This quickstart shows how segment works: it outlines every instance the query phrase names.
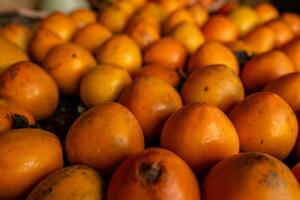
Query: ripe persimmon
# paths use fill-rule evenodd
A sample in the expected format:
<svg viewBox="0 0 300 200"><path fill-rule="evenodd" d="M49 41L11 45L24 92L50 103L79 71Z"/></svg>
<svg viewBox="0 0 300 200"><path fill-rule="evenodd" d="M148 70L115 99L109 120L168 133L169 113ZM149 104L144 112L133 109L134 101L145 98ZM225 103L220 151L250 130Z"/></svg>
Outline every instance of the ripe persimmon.
<svg viewBox="0 0 300 200"><path fill-rule="evenodd" d="M292 62L294 64L295 70L300 72L300 39L295 39L283 46L281 49L289 58Z"/></svg>
<svg viewBox="0 0 300 200"><path fill-rule="evenodd" d="M300 163L299 163L295 165L292 169L293 172L298 181L299 185L300 183Z"/></svg>
<svg viewBox="0 0 300 200"><path fill-rule="evenodd" d="M270 3L266 2L262 2L255 6L255 10L257 14L258 18L259 24L263 24L267 22L277 18L279 17L279 13L276 7L275 7Z"/></svg>
<svg viewBox="0 0 300 200"><path fill-rule="evenodd" d="M185 22L193 24L194 22L194 20L191 14L188 10L184 9L180 9L167 16L169 17L165 19L162 26L163 30L163 33L166 34L170 33L177 25L183 23L181 22Z"/></svg>
<svg viewBox="0 0 300 200"><path fill-rule="evenodd" d="M267 26L273 30L275 34L275 47L280 47L285 44L292 40L294 38L294 34L292 30L284 20L280 19L276 19L267 23L266 26Z"/></svg>
<svg viewBox="0 0 300 200"><path fill-rule="evenodd" d="M90 9L80 8L73 11L69 14L69 17L74 21L78 28L81 28L89 24L96 23L97 19L96 13Z"/></svg>
<svg viewBox="0 0 300 200"><path fill-rule="evenodd" d="M197 4L190 5L192 6L187 7L187 9L190 13L192 16L194 20L194 22L200 29L203 26L208 19L209 18L208 11L204 7L199 4L195 3Z"/></svg>
<svg viewBox="0 0 300 200"><path fill-rule="evenodd" d="M284 12L286 13L282 13L281 18L281 19L285 21L296 36L299 36L300 34L300 16L298 14L290 12Z"/></svg>

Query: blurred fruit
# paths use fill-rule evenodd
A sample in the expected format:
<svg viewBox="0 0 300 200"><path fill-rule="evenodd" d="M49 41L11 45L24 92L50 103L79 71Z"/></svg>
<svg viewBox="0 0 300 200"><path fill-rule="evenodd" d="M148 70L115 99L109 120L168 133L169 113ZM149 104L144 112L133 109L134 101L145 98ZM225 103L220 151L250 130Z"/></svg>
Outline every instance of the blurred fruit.
<svg viewBox="0 0 300 200"><path fill-rule="evenodd" d="M212 15L206 22L202 27L202 31L206 40L211 41L216 41L224 43L231 42L237 40L238 36L238 31L237 27L233 22L229 20L229 18L223 15Z"/></svg>
<svg viewBox="0 0 300 200"><path fill-rule="evenodd" d="M198 4L194 4L188 7L187 8L187 9L190 13L194 20L194 22L198 27L202 27L207 20L208 20L209 16L207 10L202 6Z"/></svg>
<svg viewBox="0 0 300 200"><path fill-rule="evenodd" d="M63 167L62 149L58 138L53 134L47 131L36 129L27 128L23 129L9 130L1 133L0 138L0 172L1 176L0 187L0 199L24 199L25 195L44 177L54 171Z"/></svg>
<svg viewBox="0 0 300 200"><path fill-rule="evenodd" d="M188 50L191 54L195 52L204 42L204 37L202 33L198 28L197 26L191 23L187 22L183 22L174 28L171 34L172 38L173 37L184 45Z"/></svg>
<svg viewBox="0 0 300 200"><path fill-rule="evenodd" d="M259 54L264 53L271 50L275 47L276 38L276 34L273 29L272 29L267 26L261 26L254 29L254 30L250 32L243 38L246 44L248 44L255 53Z"/></svg>
<svg viewBox="0 0 300 200"><path fill-rule="evenodd" d="M235 53L239 53L243 52L247 54L248 55L252 55L254 52L253 48L247 43L245 41L241 40L237 40L232 42L226 44L226 45L231 51Z"/></svg>
<svg viewBox="0 0 300 200"><path fill-rule="evenodd" d="M146 139L150 140L154 140L159 138L160 132L164 122L175 110L179 109L182 105L181 99L178 93L172 86L165 82L159 79L154 77L149 76L147 77L142 77L133 81L133 83L126 88L121 95L119 102L129 109L136 117L140 124L143 130Z"/></svg>
<svg viewBox="0 0 300 200"><path fill-rule="evenodd" d="M242 151L253 151L267 153L281 160L285 159L292 151L297 139L298 131L298 125L296 116L291 108L282 98L271 92L259 92L251 95L245 98L245 100L236 106L230 114L229 116L236 129L239 136L240 145Z"/></svg>
<svg viewBox="0 0 300 200"><path fill-rule="evenodd" d="M75 34L72 42L86 49L92 53L93 53L107 40L111 37L112 37L112 33L107 28L102 25L98 23L95 23L87 25L81 29Z"/></svg>
<svg viewBox="0 0 300 200"><path fill-rule="evenodd" d="M136 16L140 17L147 16L147 19L150 15L151 17L149 18L154 18L158 21L156 22L161 22L163 19L164 18L162 9L159 5L158 3L154 2L149 2L143 6L137 13L135 16L136 18Z"/></svg>
<svg viewBox="0 0 300 200"><path fill-rule="evenodd" d="M259 24L263 24L279 17L279 13L277 9L270 3L266 2L264 2L257 4L255 8L258 18L258 20Z"/></svg>
<svg viewBox="0 0 300 200"><path fill-rule="evenodd" d="M102 64L108 64L117 65L125 69L131 73L135 72L137 70L141 67L142 63L142 56L140 51L136 43L126 35L115 35L106 41L96 52L96 57L99 63Z"/></svg>
<svg viewBox="0 0 300 200"><path fill-rule="evenodd" d="M120 95L123 89L130 84L132 80L129 73L124 69L120 67L112 65L100 65L86 73L81 80L80 87L80 94L81 98L85 105L89 107L93 106L97 104L104 103L111 101L116 101Z"/></svg>
<svg viewBox="0 0 300 200"><path fill-rule="evenodd" d="M34 117L27 111L22 107L11 101L3 98L0 98L0 135L1 133L1 132L7 130L12 129L15 124L14 123L20 120L24 120L27 124L28 126L30 125L34 125L35 123Z"/></svg>
<svg viewBox="0 0 300 200"><path fill-rule="evenodd" d="M164 17L166 17L168 16L175 11L176 11L183 8L187 5L187 0L153 0L158 3L161 8L163 12Z"/></svg>
<svg viewBox="0 0 300 200"><path fill-rule="evenodd" d="M182 9L178 10L169 15L164 21L162 26L163 30L163 33L166 34L170 33L175 27L183 22L194 23L194 21L193 17L189 11L185 9Z"/></svg>
<svg viewBox="0 0 300 200"><path fill-rule="evenodd" d="M262 88L271 81L277 78L286 74L294 72L295 70L293 65L289 58L282 52L278 50L273 50L256 56L246 63L241 74L242 79L244 84L244 87L248 90L258 90Z"/></svg>
<svg viewBox="0 0 300 200"><path fill-rule="evenodd" d="M201 199L199 187L195 176L192 171L185 162L172 152L159 148L149 148L129 158L123 162L114 174L108 188L108 200L122 200L126 195L126 199L135 200L151 200L155 199L166 200L199 200Z"/></svg>
<svg viewBox="0 0 300 200"><path fill-rule="evenodd" d="M284 99L294 110L296 112L300 111L300 90L298 90L298 88L300 84L300 73L292 73L279 77L279 78L272 81L268 84L264 90L272 92L278 95Z"/></svg>
<svg viewBox="0 0 300 200"><path fill-rule="evenodd" d="M56 34L48 30L44 29L39 29L35 34L32 39L29 45L29 52L34 61L40 63L43 61L47 54L50 49L59 44L61 44L65 42L65 41Z"/></svg>
<svg viewBox="0 0 300 200"><path fill-rule="evenodd" d="M50 199L54 200L80 200L84 199L95 200L104 200L103 182L99 174L91 168L81 165L76 165L74 166L69 166L65 168L56 171L52 173L41 181L33 190L28 197L27 200L46 200Z"/></svg>
<svg viewBox="0 0 300 200"><path fill-rule="evenodd" d="M273 20L266 24L266 26L267 26L273 30L275 34L275 47L280 47L285 44L292 40L294 37L294 35L291 29L286 22L281 19L275 19L277 20Z"/></svg>
<svg viewBox="0 0 300 200"><path fill-rule="evenodd" d="M5 39L0 36L0 75L1 75L3 71L11 65L18 62L22 61L26 61L29 60L29 59L25 51L24 51L19 47L13 43L8 40Z"/></svg>
<svg viewBox="0 0 300 200"><path fill-rule="evenodd" d="M168 119L163 128L160 143L162 147L170 150L178 155L189 164L190 167L197 173L204 172L221 160L239 152L239 142L237 133L233 125L223 112L213 105L205 103L192 103L185 106L177 111Z"/></svg>
<svg viewBox="0 0 300 200"><path fill-rule="evenodd" d="M54 12L42 20L39 24L39 29L45 29L51 31L61 37L63 40L68 41L71 39L77 28L77 26L73 20L70 17L63 14L59 12Z"/></svg>
<svg viewBox="0 0 300 200"><path fill-rule="evenodd" d="M226 3L225 1L221 7L217 9L216 13L219 14L227 15L235 9L243 5L239 5L237 1L226 1Z"/></svg>
<svg viewBox="0 0 300 200"><path fill-rule="evenodd" d="M113 172L116 167L125 159L129 156L133 155L140 151L144 148L144 140L142 131L138 122L134 116L123 106L117 103L105 103L103 104L99 104L93 107L89 110L85 112L77 119L69 130L66 140L66 148L68 160L72 164L84 164L89 166L104 174Z"/></svg>
<svg viewBox="0 0 300 200"><path fill-rule="evenodd" d="M136 9L134 4L129 0L117 0L119 1L115 1L112 5L117 8L119 8L119 10L124 11L129 17L133 15L132 14L135 12L135 8Z"/></svg>
<svg viewBox="0 0 300 200"><path fill-rule="evenodd" d="M295 200L300 199L300 190L296 179L292 173L286 165L273 157L266 154L254 152L247 153L241 153L237 155L234 155L218 163L209 173L205 179L203 187L203 196L205 200L238 200L248 199L271 200Z"/></svg>
<svg viewBox="0 0 300 200"><path fill-rule="evenodd" d="M298 14L290 12L284 12L286 13L282 13L281 18L281 19L285 21L296 36L299 36L300 34L300 16Z"/></svg>
<svg viewBox="0 0 300 200"><path fill-rule="evenodd" d="M159 65L147 65L145 66L134 73L133 76L134 78L138 78L148 76L152 76L160 79L168 83L174 87L177 87L180 83L181 78L179 74L176 70L172 69Z"/></svg>
<svg viewBox="0 0 300 200"><path fill-rule="evenodd" d="M297 179L299 184L300 184L300 163L297 164L297 165L292 168L292 170L294 174Z"/></svg>
<svg viewBox="0 0 300 200"><path fill-rule="evenodd" d="M294 40L288 43L281 48L282 51L289 57L293 64L294 64L295 70L300 72L300 38L295 40Z"/></svg>
<svg viewBox="0 0 300 200"><path fill-rule="evenodd" d="M228 48L221 44L222 43L207 41L209 42L206 42L201 46L196 51L191 57L188 64L188 72L190 73L196 70L197 69L205 67L209 65L220 64L226 65L227 66L233 70L236 74L239 74L239 65L237 60L234 54Z"/></svg>
<svg viewBox="0 0 300 200"><path fill-rule="evenodd" d="M25 62L19 62L11 66L4 71L0 77L0 97L3 97L13 101L24 108L33 115L35 119L39 120L47 117L51 115L55 110L58 104L59 96L58 89L52 77L45 71L39 66L33 63L28 62L24 61Z"/></svg>
<svg viewBox="0 0 300 200"><path fill-rule="evenodd" d="M61 92L68 95L76 95L79 85L81 79L86 72L95 67L97 64L95 60L91 54L86 50L77 45L70 43L63 43L65 44L60 44L52 48L48 53L43 62L43 66L48 72L55 80Z"/></svg>
<svg viewBox="0 0 300 200"><path fill-rule="evenodd" d="M215 105L219 108L224 112L228 112L238 103L244 99L244 91L242 83L238 76L228 67L224 65L210 65L204 68L199 69L192 73L185 82L182 89L181 94L185 104L188 104L196 102L205 102L210 103Z"/></svg>
<svg viewBox="0 0 300 200"><path fill-rule="evenodd" d="M12 24L7 24L7 25L0 29L0 36L12 42L24 50L27 50L28 45L32 35L31 30L27 27L23 25L14 23L10 23Z"/></svg>
<svg viewBox="0 0 300 200"><path fill-rule="evenodd" d="M145 64L156 64L161 65L174 69L179 68L183 68L187 57L187 50L181 43L174 39L170 37L164 37L151 44L147 49L145 49L143 60Z"/></svg>
<svg viewBox="0 0 300 200"><path fill-rule="evenodd" d="M258 18L256 13L254 9L249 6L240 6L236 8L229 14L229 19L233 21L236 25L239 32L242 37L244 35L253 29L257 24Z"/></svg>
<svg viewBox="0 0 300 200"><path fill-rule="evenodd" d="M80 8L82 9L77 9L71 12L69 15L73 21L74 21L78 28L81 28L89 24L96 23L97 19L96 13L93 11L89 9Z"/></svg>

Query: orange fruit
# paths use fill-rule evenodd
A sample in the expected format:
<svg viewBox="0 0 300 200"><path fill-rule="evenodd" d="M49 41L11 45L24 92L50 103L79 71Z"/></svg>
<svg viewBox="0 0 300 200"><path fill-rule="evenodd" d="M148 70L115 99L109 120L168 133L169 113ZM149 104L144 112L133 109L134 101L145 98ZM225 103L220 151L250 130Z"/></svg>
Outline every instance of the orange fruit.
<svg viewBox="0 0 300 200"><path fill-rule="evenodd" d="M188 77L184 84L182 88L181 94L185 104L189 104L195 102L207 102L215 105L223 111L226 112L230 111L235 105L244 99L244 91L242 83L238 76L228 67L224 65L211 65L204 68L197 70Z"/></svg>
<svg viewBox="0 0 300 200"><path fill-rule="evenodd" d="M185 106L174 113L171 116L164 125L161 136L160 141L161 146L177 154L196 172L203 172L213 166L213 165L227 157L239 153L239 142L237 133L233 125L223 112L213 105L205 103L193 103ZM213 139L207 139L212 137L212 130L213 132Z"/></svg>
<svg viewBox="0 0 300 200"><path fill-rule="evenodd" d="M232 52L236 53L243 52L247 53L247 55L252 55L254 51L252 47L247 43L243 40L237 40L226 44L226 48L227 46Z"/></svg>
<svg viewBox="0 0 300 200"><path fill-rule="evenodd" d="M80 8L71 12L69 15L71 18L76 24L78 28L81 28L89 24L96 23L97 19L96 13L93 11L89 9Z"/></svg>
<svg viewBox="0 0 300 200"><path fill-rule="evenodd" d="M120 97L119 102L126 107L135 115L141 126L146 139L150 140L154 140L159 138L161 128L166 119L176 110L182 106L181 98L176 90L172 86L165 82L155 77L148 76L146 77L142 77L133 81L133 83L126 88L123 92Z"/></svg>
<svg viewBox="0 0 300 200"><path fill-rule="evenodd" d="M266 24L266 26L267 26L273 30L275 34L275 47L279 47L287 43L293 39L294 37L294 35L291 29L286 22L281 19L275 19L277 20L273 20Z"/></svg>
<svg viewBox="0 0 300 200"><path fill-rule="evenodd" d="M234 54L225 46L221 44L222 43L207 41L209 42L206 42L201 46L196 51L191 57L188 64L188 72L190 73L196 70L197 69L205 67L209 65L220 64L221 64L225 65L229 67L237 74L239 74L239 65L237 60Z"/></svg>
<svg viewBox="0 0 300 200"><path fill-rule="evenodd" d="M281 51L277 50L274 50L258 55L253 58L246 63L241 75L245 88L249 90L257 90L262 88L271 81L277 78L286 74L294 72L295 70L293 65L289 58Z"/></svg>
<svg viewBox="0 0 300 200"><path fill-rule="evenodd" d="M1 177L0 188L0 199L23 199L30 190L43 178L52 172L63 167L63 158L61 145L57 137L50 132L39 129L23 128L25 129L17 129L5 131L0 134L0 163L1 161L0 170Z"/></svg>
<svg viewBox="0 0 300 200"><path fill-rule="evenodd" d="M184 9L179 9L168 16L164 21L162 26L163 30L163 33L166 34L170 33L175 27L183 22L194 23L194 20L191 14L188 10Z"/></svg>
<svg viewBox="0 0 300 200"><path fill-rule="evenodd" d="M116 101L120 95L123 89L130 84L132 80L129 73L124 69L120 67L112 65L100 65L86 73L81 80L80 85L80 96L85 105L90 107L94 105L111 101Z"/></svg>
<svg viewBox="0 0 300 200"><path fill-rule="evenodd" d="M299 163L295 165L292 169L293 172L298 181L299 185L300 183L300 163Z"/></svg>
<svg viewBox="0 0 300 200"><path fill-rule="evenodd" d="M179 68L183 68L187 57L187 49L181 43L174 39L170 37L165 37L158 40L153 43L144 51L143 60L145 64L156 64L161 65L174 69Z"/></svg>
<svg viewBox="0 0 300 200"><path fill-rule="evenodd" d="M123 106L117 103L106 103L102 104L98 104L82 114L73 124L69 130L66 139L66 150L68 159L71 164L85 164L103 173L110 173L125 159L129 156L133 155L140 151L144 148L144 140L142 131L136 118Z"/></svg>
<svg viewBox="0 0 300 200"><path fill-rule="evenodd" d="M281 48L281 49L290 59L294 65L296 71L300 71L300 39L296 39L288 43Z"/></svg>
<svg viewBox="0 0 300 200"><path fill-rule="evenodd" d="M30 113L38 120L43 119L51 115L55 110L58 104L59 96L58 89L53 78L45 71L39 66L31 62L23 61L15 64L6 69L0 76L0 97L3 97L13 101L17 104L23 107Z"/></svg>
<svg viewBox="0 0 300 200"><path fill-rule="evenodd" d="M254 151L267 153L281 160L285 159L290 153L295 145L298 133L298 125L296 115L292 109L282 98L271 92L261 92L250 95L233 109L229 116L236 129L239 136L240 145L242 151Z"/></svg>
<svg viewBox="0 0 300 200"><path fill-rule="evenodd" d="M198 27L202 27L207 20L208 20L209 16L207 11L204 7L199 4L195 3L197 4L194 4L186 8L190 13L192 16L194 20L194 22Z"/></svg>
<svg viewBox="0 0 300 200"><path fill-rule="evenodd" d="M277 9L270 3L266 2L262 2L255 6L255 8L258 18L259 24L263 24L267 22L277 18L279 17L279 13Z"/></svg>
<svg viewBox="0 0 300 200"><path fill-rule="evenodd" d="M298 14L290 12L284 12L286 13L282 13L281 18L281 19L285 21L296 36L300 35L300 16Z"/></svg>
<svg viewBox="0 0 300 200"><path fill-rule="evenodd" d="M246 153L241 153L237 155L234 155L220 162L209 172L204 181L203 188L203 196L205 200L243 200L252 199L267 200L271 199L276 200L280 200L284 199L289 200L295 200L300 198L300 190L296 179L289 168L283 163L270 155L254 152L250 152Z"/></svg>
<svg viewBox="0 0 300 200"><path fill-rule="evenodd" d="M106 41L96 52L96 57L99 63L102 64L108 64L117 65L125 69L131 73L135 72L137 70L141 67L142 63L142 56L140 51L139 48L135 42L126 35L115 35Z"/></svg>
<svg viewBox="0 0 300 200"><path fill-rule="evenodd" d="M175 11L185 7L187 4L187 0L155 0L159 5L161 8L163 12L164 17L166 17L168 16Z"/></svg>
<svg viewBox="0 0 300 200"><path fill-rule="evenodd" d="M135 200L152 200L154 199L167 200L171 199L176 200L186 199L185 200L201 200L200 191L196 178L191 170L183 160L173 153L164 149L158 148L149 148L129 158L123 162L114 174L109 185L107 199L110 200L122 200L126 195L126 199Z"/></svg>
<svg viewBox="0 0 300 200"><path fill-rule="evenodd" d="M222 15L212 15L206 22L202 27L202 31L206 40L211 41L216 41L224 43L231 42L237 40L238 36L238 30L235 24L231 21L226 16Z"/></svg>
<svg viewBox="0 0 300 200"><path fill-rule="evenodd" d="M138 10L136 15L134 15L134 19L136 16L140 17L144 17L144 16L156 19L159 23L163 20L164 16L163 15L163 11L159 4L156 2L148 2L139 10Z"/></svg>
<svg viewBox="0 0 300 200"><path fill-rule="evenodd" d="M65 94L69 95L73 95L77 93L77 91L81 79L86 72L95 67L97 64L95 60L91 54L86 50L77 45L70 43L65 43L56 46L49 51L43 62L43 66L47 71L55 80L57 84L59 89Z"/></svg>

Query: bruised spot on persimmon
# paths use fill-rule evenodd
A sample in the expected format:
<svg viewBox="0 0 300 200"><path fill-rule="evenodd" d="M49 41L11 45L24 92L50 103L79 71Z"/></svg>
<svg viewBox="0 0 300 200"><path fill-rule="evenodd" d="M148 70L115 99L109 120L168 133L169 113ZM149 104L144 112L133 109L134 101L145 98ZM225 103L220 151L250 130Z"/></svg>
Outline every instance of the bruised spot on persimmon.
<svg viewBox="0 0 300 200"><path fill-rule="evenodd" d="M141 176L144 183L144 184L148 185L158 183L160 178L162 174L162 165L159 161L159 163L142 163L139 168L139 175Z"/></svg>

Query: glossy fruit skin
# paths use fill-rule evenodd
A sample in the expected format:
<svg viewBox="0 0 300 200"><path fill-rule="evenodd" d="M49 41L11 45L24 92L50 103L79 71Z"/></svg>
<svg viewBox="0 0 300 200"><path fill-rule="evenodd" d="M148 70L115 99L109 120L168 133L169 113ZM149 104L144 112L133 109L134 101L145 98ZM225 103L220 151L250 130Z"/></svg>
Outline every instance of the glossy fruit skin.
<svg viewBox="0 0 300 200"><path fill-rule="evenodd" d="M298 125L296 115L292 109L282 98L275 94L270 92L258 92L246 97L244 101L237 105L230 114L229 117L234 125L239 136L240 145L242 151L255 151L267 153L281 160L285 159L291 152L296 142L298 133Z"/></svg>
<svg viewBox="0 0 300 200"><path fill-rule="evenodd" d="M106 103L102 104L99 104L82 114L72 125L68 132L66 140L66 148L68 160L72 164L84 164L89 166L104 174L110 173L126 158L144 149L144 140L141 128L136 118L123 106L117 103Z"/></svg>
<svg viewBox="0 0 300 200"><path fill-rule="evenodd" d="M285 44L292 40L294 37L294 35L291 29L286 22L281 19L275 19L266 24L266 25L274 31L275 35L275 47L280 47Z"/></svg>
<svg viewBox="0 0 300 200"><path fill-rule="evenodd" d="M201 199L199 187L195 176L192 171L184 161L172 152L161 148L149 148L129 158L122 163L114 174L109 185L108 192L108 200L122 200L126 195L126 199L135 200L152 200L154 199L167 200L171 199L176 200L199 200Z"/></svg>
<svg viewBox="0 0 300 200"><path fill-rule="evenodd" d="M191 14L194 20L194 22L198 27L202 27L207 20L208 20L209 16L207 11L204 7L199 4L194 4L188 7L187 8L187 9Z"/></svg>
<svg viewBox="0 0 300 200"><path fill-rule="evenodd" d="M263 3L258 4L255 8L258 18L259 24L263 24L279 17L279 13L277 9L270 3L265 2L261 2Z"/></svg>
<svg viewBox="0 0 300 200"><path fill-rule="evenodd" d="M174 69L179 68L183 68L187 57L187 49L184 47L185 46L176 40L170 37L164 37L151 44L144 52L143 59L144 63L148 65L149 64L157 64Z"/></svg>
<svg viewBox="0 0 300 200"><path fill-rule="evenodd" d="M99 174L91 168L83 165L73 165L56 171L52 173L41 181L33 190L28 196L27 200L80 200L84 199L89 200L104 200L103 182Z"/></svg>
<svg viewBox="0 0 300 200"><path fill-rule="evenodd" d="M88 25L87 25L81 29L74 35L73 42L74 43L86 49L92 53L96 52L97 49L107 40L111 37L112 37L112 35L111 31L102 25L98 23L93 23Z"/></svg>
<svg viewBox="0 0 300 200"><path fill-rule="evenodd" d="M299 36L300 34L300 16L298 14L290 12L284 12L286 13L282 13L281 18L281 19L285 21L296 36Z"/></svg>
<svg viewBox="0 0 300 200"><path fill-rule="evenodd" d="M88 51L77 45L70 43L63 43L65 44L60 44L52 48L48 53L43 62L43 66L48 73L54 78L61 92L68 95L76 95L81 79L85 73L92 69L96 67L97 64L93 56Z"/></svg>
<svg viewBox="0 0 300 200"><path fill-rule="evenodd" d="M299 163L295 165L292 169L292 171L297 179L297 180L300 185L300 164Z"/></svg>
<svg viewBox="0 0 300 200"><path fill-rule="evenodd" d="M97 50L96 55L97 61L101 64L108 64L117 65L125 69L130 73L134 72L140 68L142 64L142 56L138 46L137 45L134 41L127 36L125 35L115 35L108 40Z"/></svg>
<svg viewBox="0 0 300 200"><path fill-rule="evenodd" d="M3 97L13 101L24 108L33 115L36 120L43 119L51 115L55 110L58 104L59 96L58 89L54 80L50 75L39 66L35 64L30 62L24 61L15 64L5 70L0 77L0 97Z"/></svg>
<svg viewBox="0 0 300 200"><path fill-rule="evenodd" d="M120 67L112 65L100 65L86 73L81 80L80 85L80 94L81 98L85 105L89 107L93 106L97 104L104 103L111 101L116 101L119 97L124 88L130 84L131 84L132 80L129 73L124 69Z"/></svg>
<svg viewBox="0 0 300 200"><path fill-rule="evenodd" d="M268 52L258 55L253 58L246 63L241 74L242 79L244 84L244 87L249 90L257 90L262 88L271 81L279 77L296 71L290 59L281 51L277 50L273 50Z"/></svg>
<svg viewBox="0 0 300 200"><path fill-rule="evenodd" d="M282 47L281 50L287 55L294 65L296 71L300 72L300 39L296 39L294 40L293 40Z"/></svg>
<svg viewBox="0 0 300 200"><path fill-rule="evenodd" d="M204 172L218 162L229 156L239 153L239 141L237 133L233 125L226 115L214 105L205 103L192 103L185 106L174 113L171 116L166 122L162 131L160 143L162 147L168 149L176 154L186 161L189 166L197 173Z"/></svg>
<svg viewBox="0 0 300 200"><path fill-rule="evenodd" d="M19 199L32 189L33 186L45 176L54 171L63 167L63 162L62 149L58 138L50 132L38 129L25 128L23 129L19 129L9 130L1 133L0 138L0 162L2 163L0 167L1 180L0 185L0 199Z"/></svg>
<svg viewBox="0 0 300 200"><path fill-rule="evenodd" d="M168 18L164 20L163 25L162 24L164 34L167 34L171 32L175 27L183 22L185 22L193 24L194 22L194 20L192 16L188 10L184 9L180 9L172 13Z"/></svg>
<svg viewBox="0 0 300 200"><path fill-rule="evenodd" d="M121 95L119 102L130 110L135 116L139 122L143 130L144 135L146 139L151 140L159 139L159 135L164 122L174 111L178 109L182 106L182 102L180 97L178 93L172 86L165 82L155 77L148 76L146 77L142 77L133 81L133 83L126 88Z"/></svg>
<svg viewBox="0 0 300 200"><path fill-rule="evenodd" d="M299 186L296 179L288 167L284 163L269 155L256 152L247 152L232 156L220 162L212 169L204 180L203 191L203 196L205 200L247 200L251 199L268 200L280 200L284 199L289 200L296 200L300 198L300 193Z"/></svg>
<svg viewBox="0 0 300 200"><path fill-rule="evenodd" d="M237 39L239 35L237 27L234 23L229 20L227 16L221 15L212 15L206 22L201 29L203 33L206 40L209 41L215 41L223 43L231 42L237 40Z"/></svg>
<svg viewBox="0 0 300 200"><path fill-rule="evenodd" d="M223 65L211 65L204 68L196 70L195 72L191 74L185 82L182 88L181 94L185 104L197 102L205 102L210 103L215 105L219 108L224 112L228 112L238 103L244 99L244 91L242 83L238 76L228 67Z"/></svg>
<svg viewBox="0 0 300 200"><path fill-rule="evenodd" d="M239 74L239 65L237 60L233 53L225 46L220 43L216 42L212 42L208 41L209 42L206 42L201 46L196 51L191 57L188 64L188 72L191 73L193 72L197 69L205 67L209 65L220 64L221 64L225 65L229 67L237 74Z"/></svg>
<svg viewBox="0 0 300 200"><path fill-rule="evenodd" d="M178 10L184 8L187 4L187 0L153 0L158 3L161 8L162 9L164 18L168 17L169 15Z"/></svg>
<svg viewBox="0 0 300 200"><path fill-rule="evenodd" d="M278 78L273 81L272 81L265 87L264 91L269 91L274 93L278 95L284 99L293 109L296 112L300 111L300 92L298 88L300 84L300 73L298 72L299 73L294 73L288 74Z"/></svg>
<svg viewBox="0 0 300 200"><path fill-rule="evenodd" d="M13 123L14 118L16 114L21 116L25 118L28 122L30 126L31 125L35 124L35 120L33 116L27 111L22 107L13 102L3 98L0 98L0 133L7 130L12 129Z"/></svg>
<svg viewBox="0 0 300 200"><path fill-rule="evenodd" d="M77 9L73 11L69 14L69 17L74 21L78 28L81 28L89 24L96 23L97 19L97 16L95 12L91 10L82 8L81 9Z"/></svg>

